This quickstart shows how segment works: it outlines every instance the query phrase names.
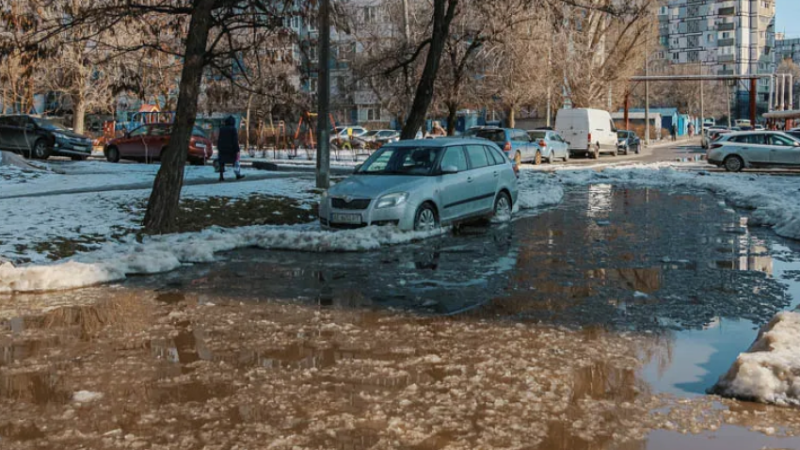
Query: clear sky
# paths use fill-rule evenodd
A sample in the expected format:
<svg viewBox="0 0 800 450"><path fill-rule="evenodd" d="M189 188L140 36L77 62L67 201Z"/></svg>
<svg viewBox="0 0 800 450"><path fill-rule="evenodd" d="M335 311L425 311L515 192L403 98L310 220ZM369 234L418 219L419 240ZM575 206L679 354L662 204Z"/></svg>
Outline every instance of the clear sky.
<svg viewBox="0 0 800 450"><path fill-rule="evenodd" d="M800 0L776 0L776 32L785 32L788 38L800 38Z"/></svg>

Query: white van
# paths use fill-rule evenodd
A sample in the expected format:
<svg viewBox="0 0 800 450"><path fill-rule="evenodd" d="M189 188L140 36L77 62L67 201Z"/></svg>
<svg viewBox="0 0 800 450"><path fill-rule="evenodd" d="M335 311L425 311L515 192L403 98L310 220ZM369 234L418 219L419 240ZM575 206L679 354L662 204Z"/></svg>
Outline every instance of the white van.
<svg viewBox="0 0 800 450"><path fill-rule="evenodd" d="M609 153L616 156L618 139L617 132L609 112L595 109L563 109L558 111L556 121L556 130L569 144L570 156L585 155L597 159L601 153Z"/></svg>

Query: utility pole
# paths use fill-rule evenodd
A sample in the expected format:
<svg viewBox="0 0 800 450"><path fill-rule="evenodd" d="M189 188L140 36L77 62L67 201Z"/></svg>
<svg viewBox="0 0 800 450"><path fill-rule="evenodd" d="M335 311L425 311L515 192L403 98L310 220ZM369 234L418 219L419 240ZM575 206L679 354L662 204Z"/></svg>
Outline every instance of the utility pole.
<svg viewBox="0 0 800 450"><path fill-rule="evenodd" d="M700 130L702 136L705 131L705 125L704 127L705 122L704 101L704 81L700 80L700 113L701 117Z"/></svg>
<svg viewBox="0 0 800 450"><path fill-rule="evenodd" d="M320 189L328 189L330 185L330 143L329 139L330 127L329 121L330 109L330 72L329 68L330 50L330 0L320 0L318 27L319 32L318 69L318 112L317 135L317 162L316 187Z"/></svg>
<svg viewBox="0 0 800 450"><path fill-rule="evenodd" d="M726 94L727 114L728 126L729 130L732 127L731 110L730 87L730 83L726 81L725 87L726 85Z"/></svg>
<svg viewBox="0 0 800 450"><path fill-rule="evenodd" d="M645 79L645 146L649 148L650 142L650 130L649 109L650 105L649 98L649 80ZM645 35L645 77L649 77L649 35Z"/></svg>
<svg viewBox="0 0 800 450"><path fill-rule="evenodd" d="M550 46L548 49L548 65L547 88L547 101L546 122L546 126L549 127L551 126L552 92L552 88L551 77L552 73L551 69L552 63L552 36Z"/></svg>

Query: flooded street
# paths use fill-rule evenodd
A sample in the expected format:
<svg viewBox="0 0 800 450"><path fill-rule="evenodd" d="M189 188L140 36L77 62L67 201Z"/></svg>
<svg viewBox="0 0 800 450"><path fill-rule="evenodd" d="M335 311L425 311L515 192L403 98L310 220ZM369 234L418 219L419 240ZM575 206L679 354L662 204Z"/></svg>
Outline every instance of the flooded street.
<svg viewBox="0 0 800 450"><path fill-rule="evenodd" d="M775 237L769 230L748 228L746 212L733 210L708 193L595 185L568 191L561 206L500 226L468 226L442 237L373 252L324 254L247 249L220 255L217 263L187 266L166 274L128 279L125 283L66 292L0 297L0 448L265 448L368 449L523 448L547 450L800 449L800 411L713 397L705 394L776 313L800 305L800 244Z"/></svg>

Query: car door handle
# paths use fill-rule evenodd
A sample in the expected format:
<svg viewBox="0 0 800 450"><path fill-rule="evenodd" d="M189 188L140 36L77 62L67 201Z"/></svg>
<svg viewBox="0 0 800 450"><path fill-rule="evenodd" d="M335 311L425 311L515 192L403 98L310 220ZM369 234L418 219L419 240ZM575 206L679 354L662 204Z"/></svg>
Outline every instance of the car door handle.
<svg viewBox="0 0 800 450"><path fill-rule="evenodd" d="M473 182L473 178L472 177L468 177L467 180L468 183L472 183Z"/></svg>
<svg viewBox="0 0 800 450"><path fill-rule="evenodd" d="M495 178L499 176L499 172L498 171L494 171L493 173Z"/></svg>

